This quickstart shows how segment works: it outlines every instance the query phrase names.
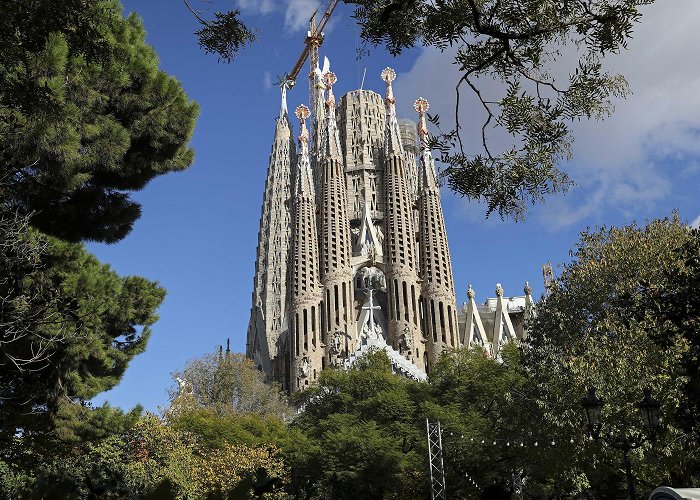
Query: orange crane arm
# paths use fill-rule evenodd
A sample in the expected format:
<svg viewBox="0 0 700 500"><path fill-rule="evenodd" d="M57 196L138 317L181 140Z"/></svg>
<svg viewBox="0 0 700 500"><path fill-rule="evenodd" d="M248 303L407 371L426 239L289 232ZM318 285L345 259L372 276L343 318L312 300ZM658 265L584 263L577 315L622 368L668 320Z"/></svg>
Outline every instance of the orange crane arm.
<svg viewBox="0 0 700 500"><path fill-rule="evenodd" d="M285 78L283 83L289 88L295 84L302 67L308 58L310 50L310 43L315 40L318 41L324 28L331 16L339 1L340 0L331 0L327 9L326 10L317 27L312 26L312 30L309 31L309 35L306 40L306 44L301 54L297 60L292 70Z"/></svg>

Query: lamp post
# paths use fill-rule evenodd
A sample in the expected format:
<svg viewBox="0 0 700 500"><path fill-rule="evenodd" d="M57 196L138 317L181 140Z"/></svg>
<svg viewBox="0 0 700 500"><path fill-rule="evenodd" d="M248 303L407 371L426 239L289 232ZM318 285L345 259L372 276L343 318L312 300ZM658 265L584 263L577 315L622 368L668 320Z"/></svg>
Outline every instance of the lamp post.
<svg viewBox="0 0 700 500"><path fill-rule="evenodd" d="M611 447L622 451L627 482L628 496L630 500L636 500L636 495L631 468L630 451L640 447L646 440L645 434L636 433L626 433L622 436L615 436L610 432L602 435L603 441ZM581 399L581 405L585 411L587 419L589 433L593 439L598 440L601 436L602 424L602 409L605 402L596 396L596 391L595 387L589 387L587 396ZM643 399L635 404L641 413L643 425L650 439L654 440L659 427L660 419L660 403L651 397L651 389L645 389Z"/></svg>

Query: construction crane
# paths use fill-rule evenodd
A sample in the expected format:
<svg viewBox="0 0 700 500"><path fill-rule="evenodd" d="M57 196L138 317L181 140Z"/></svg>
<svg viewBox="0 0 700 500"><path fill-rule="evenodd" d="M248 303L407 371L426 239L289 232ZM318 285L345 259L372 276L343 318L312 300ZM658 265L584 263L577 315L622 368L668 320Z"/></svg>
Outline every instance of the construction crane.
<svg viewBox="0 0 700 500"><path fill-rule="evenodd" d="M307 34L304 49L299 57L290 73L286 74L281 81L280 84L290 90L295 85L298 74L309 56L312 70L318 65L318 48L323 42L323 30L340 0L331 0L324 14L316 26L316 17L318 10L314 12L310 19L310 28Z"/></svg>

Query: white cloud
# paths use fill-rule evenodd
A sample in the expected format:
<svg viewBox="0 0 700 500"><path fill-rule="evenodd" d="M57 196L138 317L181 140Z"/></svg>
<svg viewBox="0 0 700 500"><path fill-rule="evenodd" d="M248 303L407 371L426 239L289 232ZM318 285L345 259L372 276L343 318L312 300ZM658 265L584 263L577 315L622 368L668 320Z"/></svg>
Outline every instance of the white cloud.
<svg viewBox="0 0 700 500"><path fill-rule="evenodd" d="M268 14L278 9L278 5L276 0L236 0L235 3L237 8L239 8L242 12L259 14L263 15Z"/></svg>
<svg viewBox="0 0 700 500"><path fill-rule="evenodd" d="M263 74L263 86L266 90L272 88L273 85L271 73L269 71L265 71Z"/></svg>
<svg viewBox="0 0 700 500"><path fill-rule="evenodd" d="M698 215L698 217L692 222L691 222L690 226L696 228L700 228L700 215Z"/></svg>
<svg viewBox="0 0 700 500"><path fill-rule="evenodd" d="M578 184L567 196L549 200L536 214L540 221L551 227L562 227L577 223L587 217L614 209L632 217L642 207L652 206L672 195L670 172L661 167L668 159L675 162L681 175L697 176L700 152L700 73L695 52L700 43L700 3L696 0L677 0L673 3L659 2L644 8L641 23L637 25L628 50L607 60L610 71L624 74L633 93L625 100L617 102L615 114L603 121L583 121L573 125L575 139L573 162L563 167ZM414 114L410 108L414 99L421 93L431 101L431 112L440 114L446 130L454 123L455 86L459 73L453 63L453 52L441 53L433 49L424 49L411 70L397 79L396 84L398 104L403 115ZM463 92L460 118L466 150L476 151L480 146L480 127L484 117L479 104L465 88ZM493 81L481 80L480 84L488 94L498 93L502 87ZM494 137L492 143L496 149L504 144L503 137Z"/></svg>
<svg viewBox="0 0 700 500"><path fill-rule="evenodd" d="M321 0L235 0L236 7L246 14L261 15L265 15L273 13L282 13L284 16L284 27L289 32L296 32L308 29L309 20L314 11L321 7Z"/></svg>
<svg viewBox="0 0 700 500"><path fill-rule="evenodd" d="M285 28L291 31L308 30L309 20L314 11L318 9L321 5L320 0L288 0L285 13ZM324 13L320 12L317 21L320 20L320 16Z"/></svg>

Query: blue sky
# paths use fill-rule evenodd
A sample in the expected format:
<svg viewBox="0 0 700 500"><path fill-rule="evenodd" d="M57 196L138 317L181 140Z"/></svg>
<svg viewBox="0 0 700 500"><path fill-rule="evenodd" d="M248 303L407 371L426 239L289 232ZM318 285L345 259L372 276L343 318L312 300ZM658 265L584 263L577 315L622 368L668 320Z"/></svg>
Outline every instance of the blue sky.
<svg viewBox="0 0 700 500"><path fill-rule="evenodd" d="M272 82L292 67L303 47L307 17L319 2L312 0L218 0L221 9L236 3L249 23L259 28L260 40L227 65L200 51L192 33L198 26L180 0L122 0L126 13L135 11L143 18L148 41L160 55L161 68L179 79L190 97L199 103L201 112L192 142L197 157L188 171L157 178L133 197L143 204L143 215L128 238L115 245L90 244L88 248L122 275L137 274L158 281L169 291L146 352L134 359L119 386L95 399L128 409L139 402L152 411L167 403L167 388L173 385L171 373L230 338L233 350L244 351L251 296L260 209L268 159L280 97ZM573 161L564 167L578 184L565 195L553 197L534 209L524 224L484 217L484 207L456 197L443 188L443 201L459 302L465 301L467 285L471 282L480 302L493 294L496 283L502 283L507 296L520 294L527 279L538 297L542 291L541 265L549 260L555 264L567 261L579 231L591 225L618 225L668 215L675 208L688 223L700 219L700 68L693 50L700 45L700 4L694 0L679 0L647 7L628 51L610 60L609 67L626 75L633 93L626 101L617 103L616 115L603 122L582 122L575 125L576 139ZM431 101L431 112L451 115L457 74L449 55L423 47L394 58L378 47L358 62L355 51L360 42L347 5L340 4L328 29L321 55L327 55L338 78L335 95L358 88L366 67L365 88L383 92L379 72L389 64L399 73L395 86L399 116L415 119L411 105L420 95ZM471 146L476 144L475 133L481 119L477 107L468 101L461 111ZM290 109L308 100L304 76L288 98Z"/></svg>

